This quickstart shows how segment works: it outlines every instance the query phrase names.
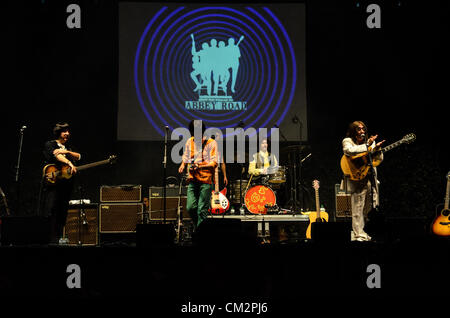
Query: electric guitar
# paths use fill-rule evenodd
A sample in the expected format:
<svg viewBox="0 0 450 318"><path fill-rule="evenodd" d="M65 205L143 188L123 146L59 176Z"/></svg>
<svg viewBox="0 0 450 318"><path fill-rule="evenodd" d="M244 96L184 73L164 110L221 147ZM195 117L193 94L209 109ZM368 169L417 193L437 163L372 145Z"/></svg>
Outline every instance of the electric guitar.
<svg viewBox="0 0 450 318"><path fill-rule="evenodd" d="M45 181L49 184L53 184L57 183L60 179L70 179L72 176L72 170L70 166L66 164L59 165L55 164L49 164L43 167L43 177ZM114 154L108 158L108 159L87 164L76 167L77 171L85 170L86 169L96 167L102 165L115 163L117 158Z"/></svg>
<svg viewBox="0 0 450 318"><path fill-rule="evenodd" d="M449 208L450 186L450 171L446 175L447 181L446 194L444 207L441 211L435 218L432 225L431 229L434 234L440 236L450 236L450 212Z"/></svg>
<svg viewBox="0 0 450 318"><path fill-rule="evenodd" d="M211 200L211 206L209 210L212 214L222 214L226 212L229 208L230 204L226 196L227 190L226 186L222 191L219 192L218 169L218 165L215 170L215 179L214 177L215 185L215 189L212 193Z"/></svg>
<svg viewBox="0 0 450 318"><path fill-rule="evenodd" d="M309 220L310 222L306 232L306 237L307 239L311 239L311 227L312 223L317 222L328 222L329 216L328 218L328 213L324 211L320 211L319 189L320 185L318 180L314 180L313 183L313 187L315 190L316 210L315 212L310 212L309 215Z"/></svg>
<svg viewBox="0 0 450 318"><path fill-rule="evenodd" d="M370 169L368 154L368 151L352 156L343 155L340 162L341 168L345 176L349 176L350 179L354 181L360 181L366 177ZM375 157L378 152L383 153L395 148L402 144L407 144L411 143L416 139L415 135L411 133L406 135L400 140L391 144L379 150L374 153L373 162L374 167L380 165L381 161L380 159ZM369 151L371 151L373 147L369 147Z"/></svg>

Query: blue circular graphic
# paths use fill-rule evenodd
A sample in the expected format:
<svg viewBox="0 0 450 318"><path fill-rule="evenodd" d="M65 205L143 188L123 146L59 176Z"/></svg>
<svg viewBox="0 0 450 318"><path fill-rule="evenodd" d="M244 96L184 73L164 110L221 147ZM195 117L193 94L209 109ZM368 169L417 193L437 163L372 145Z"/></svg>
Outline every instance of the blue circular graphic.
<svg viewBox="0 0 450 318"><path fill-rule="evenodd" d="M268 7L242 7L238 9L230 7L218 6L193 8L179 7L174 8L162 7L150 20L143 31L136 50L134 65L134 81L138 100L142 110L149 122L160 135L164 136L163 126L167 125L172 129L179 127L186 127L191 119L202 119L208 127L216 127L223 130L229 127L236 127L240 122L244 122L244 129L253 127L257 129L281 123L289 109L294 98L297 79L297 66L294 49L288 34L278 17ZM219 85L218 78L222 85L220 94L205 86L205 76L194 71L194 54L201 54L204 43L219 49L224 48L231 37L239 45L240 57L226 72L208 73L210 85L217 91ZM200 105L232 105L238 109L224 109L204 110L194 108ZM235 92L232 92L232 75L236 74ZM194 91L199 82L203 85L198 91ZM212 44L211 39L218 41L216 45ZM191 34L195 40L193 48ZM246 104L246 109L239 108Z"/></svg>

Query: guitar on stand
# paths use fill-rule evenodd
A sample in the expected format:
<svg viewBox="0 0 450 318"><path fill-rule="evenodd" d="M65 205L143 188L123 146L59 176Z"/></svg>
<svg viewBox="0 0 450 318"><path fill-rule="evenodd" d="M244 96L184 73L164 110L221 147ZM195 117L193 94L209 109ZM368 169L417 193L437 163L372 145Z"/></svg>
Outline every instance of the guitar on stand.
<svg viewBox="0 0 450 318"><path fill-rule="evenodd" d="M222 191L219 191L219 178L218 167L216 167L215 170L215 175L214 179L215 183L215 188L213 192L212 191L211 202L211 206L209 210L211 214L222 214L226 212L229 208L230 204L226 196L227 190L226 186Z"/></svg>
<svg viewBox="0 0 450 318"><path fill-rule="evenodd" d="M440 236L449 237L450 235L450 212L449 208L450 194L450 171L446 175L447 181L446 194L444 207L441 211L435 218L432 225L431 229L433 234Z"/></svg>
<svg viewBox="0 0 450 318"><path fill-rule="evenodd" d="M1 199L0 206L3 206L5 210L5 214L8 215L10 215L10 211L8 206L6 197L3 191L0 186L0 193ZM3 213L0 213L0 217L2 214Z"/></svg>
<svg viewBox="0 0 450 318"><path fill-rule="evenodd" d="M320 210L319 189L320 185L318 180L314 180L313 183L313 187L315 190L316 210L315 212L310 212L309 214L309 218L310 222L306 232L306 237L307 239L311 239L311 227L312 223L317 222L328 222L329 217L327 212L323 211Z"/></svg>

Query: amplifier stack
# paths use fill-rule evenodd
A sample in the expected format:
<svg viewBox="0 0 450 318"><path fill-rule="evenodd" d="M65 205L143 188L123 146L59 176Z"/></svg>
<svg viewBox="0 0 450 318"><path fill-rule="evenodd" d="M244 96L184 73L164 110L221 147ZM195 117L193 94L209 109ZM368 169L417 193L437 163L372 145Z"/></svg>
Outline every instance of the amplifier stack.
<svg viewBox="0 0 450 318"><path fill-rule="evenodd" d="M142 223L143 210L144 212L142 201L142 185L121 185L117 186L101 186L100 191L99 224L99 233L135 233L137 224Z"/></svg>
<svg viewBox="0 0 450 318"><path fill-rule="evenodd" d="M149 210L150 220L156 221L160 221L164 220L164 198L163 187L149 187ZM179 187L168 186L166 189L166 221L175 221L177 218L177 212L179 196ZM182 186L180 205L181 203L182 219L185 220L190 220L190 217L186 210L187 194L187 186Z"/></svg>

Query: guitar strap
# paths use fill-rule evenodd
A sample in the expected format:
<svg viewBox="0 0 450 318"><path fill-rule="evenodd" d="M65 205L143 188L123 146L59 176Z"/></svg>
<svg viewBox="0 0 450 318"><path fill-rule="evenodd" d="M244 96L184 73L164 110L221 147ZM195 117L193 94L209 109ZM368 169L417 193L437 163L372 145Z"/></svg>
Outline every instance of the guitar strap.
<svg viewBox="0 0 450 318"><path fill-rule="evenodd" d="M204 159L203 156L203 152L205 144L209 141L209 137L208 139L205 139L202 143L200 151L202 158L202 163ZM198 154L198 151L196 156L194 151L193 157L193 159L192 163L194 163L197 158ZM193 139L194 143L194 149L195 147L195 142Z"/></svg>

